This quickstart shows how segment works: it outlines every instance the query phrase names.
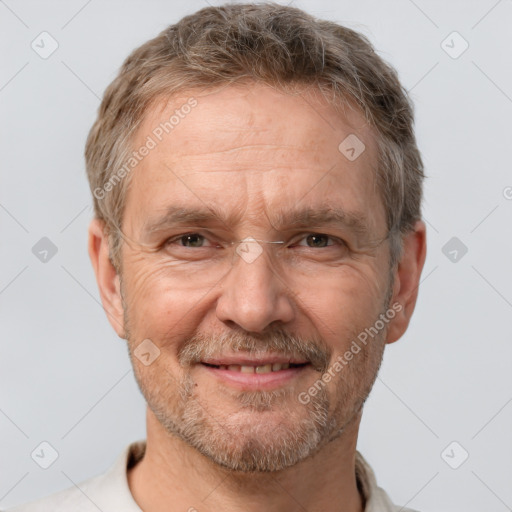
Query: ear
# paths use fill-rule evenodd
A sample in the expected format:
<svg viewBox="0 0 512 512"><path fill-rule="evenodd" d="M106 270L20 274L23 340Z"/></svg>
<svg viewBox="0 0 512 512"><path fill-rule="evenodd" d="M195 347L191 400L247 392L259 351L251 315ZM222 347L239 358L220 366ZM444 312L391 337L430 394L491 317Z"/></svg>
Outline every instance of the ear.
<svg viewBox="0 0 512 512"><path fill-rule="evenodd" d="M88 251L94 270L100 294L101 300L109 321L119 337L125 338L124 319L120 287L120 278L115 267L110 260L109 251L108 237L105 231L105 222L99 219L95 218L90 223L88 234Z"/></svg>
<svg viewBox="0 0 512 512"><path fill-rule="evenodd" d="M403 239L403 250L402 257L395 272L395 278L393 292L393 296L390 303L391 308L395 303L397 308L392 308L398 313L389 324L386 339L386 343L392 343L398 340L405 332L408 326L416 304L421 273L423 268L426 256L426 227L424 221L417 221L412 232L408 233Z"/></svg>

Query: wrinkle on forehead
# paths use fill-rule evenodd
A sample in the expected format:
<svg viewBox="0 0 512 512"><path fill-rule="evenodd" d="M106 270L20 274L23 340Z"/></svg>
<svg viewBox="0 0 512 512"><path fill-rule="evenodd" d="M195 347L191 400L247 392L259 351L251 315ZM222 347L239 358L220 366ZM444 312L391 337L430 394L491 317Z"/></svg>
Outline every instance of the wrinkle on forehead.
<svg viewBox="0 0 512 512"><path fill-rule="evenodd" d="M295 121L307 119L309 123L315 122L314 134L316 140L324 133L338 133L344 135L340 129L340 120L346 133L355 132L363 137L367 146L372 146L375 133L373 129L367 122L362 113L352 101L345 101L331 104L317 86L303 86L298 94L279 91L268 85L257 83L231 85L218 89L203 91L191 89L168 98L158 98L147 112L139 131L140 140L163 120L168 119L180 105L185 104L188 98L193 97L197 100L198 104L171 132L167 142L172 143L172 134L180 132L183 136L173 153L178 156L187 147L189 139L197 152L197 143L201 141L201 134L208 133L207 141L221 142L214 135L220 132L228 136L233 135L240 137L234 140L238 145L234 144L225 149L246 146L243 138L268 133L272 136L270 143L275 142L273 127L277 121L285 127L279 134L283 141L300 124ZM208 119L208 123L195 123L193 129L188 130L186 121L189 116L197 118L204 117ZM276 105L287 111L281 118L276 119L274 110ZM291 144L303 148L303 140L300 144Z"/></svg>
<svg viewBox="0 0 512 512"><path fill-rule="evenodd" d="M339 189L339 196L352 201L353 205L369 207L372 215L377 215L375 182L376 146L372 132L361 113L354 110L348 112L346 120L317 92L307 96L282 94L260 84L244 88L234 87L213 93L200 95L191 93L199 102L140 164L134 172L132 185L128 193L134 196L138 213L147 218L148 210L163 209L185 194L192 200L207 203L219 203L240 211L241 207L251 215L257 210L272 217L265 209L278 203L275 199L280 196L286 201L311 200L327 194L331 199ZM153 126L172 113L189 98L186 94L149 113L137 135L142 143ZM339 143L355 128L367 148L356 161L350 162L338 150Z"/></svg>

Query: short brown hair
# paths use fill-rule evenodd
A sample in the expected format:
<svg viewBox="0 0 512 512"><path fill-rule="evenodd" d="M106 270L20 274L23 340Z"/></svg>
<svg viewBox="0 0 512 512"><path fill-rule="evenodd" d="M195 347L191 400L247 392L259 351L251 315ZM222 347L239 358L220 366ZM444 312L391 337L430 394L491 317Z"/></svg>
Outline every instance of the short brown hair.
<svg viewBox="0 0 512 512"><path fill-rule="evenodd" d="M333 105L343 100L355 102L377 134L378 165L375 169L377 184L385 208L391 244L391 266L395 265L401 255L401 235L410 231L421 216L423 165L416 143L413 126L413 107L393 68L378 56L367 38L355 31L332 22L317 19L299 9L270 2L265 4L237 4L204 8L172 25L131 53L123 64L118 75L106 90L97 117L86 142L85 154L87 174L94 199L95 216L103 220L110 239L111 260L119 266L119 251L122 235L121 230L127 179L120 180L119 186L111 186L109 193L99 197L98 190L103 190L129 156L133 137L151 103L158 98L197 88L208 89L245 80L259 81L285 91L295 85L314 85L329 96Z"/></svg>

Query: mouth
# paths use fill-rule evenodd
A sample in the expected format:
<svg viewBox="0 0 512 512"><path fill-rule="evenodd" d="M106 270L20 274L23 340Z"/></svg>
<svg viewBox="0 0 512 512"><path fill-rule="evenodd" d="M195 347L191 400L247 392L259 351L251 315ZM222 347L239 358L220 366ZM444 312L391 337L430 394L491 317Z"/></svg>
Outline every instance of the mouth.
<svg viewBox="0 0 512 512"><path fill-rule="evenodd" d="M296 368L300 368L309 364L308 362L302 363L293 363L287 362L285 363L271 362L263 364L259 363L255 364L214 364L203 362L202 364L208 367L217 369L243 373L248 374L263 374Z"/></svg>
<svg viewBox="0 0 512 512"><path fill-rule="evenodd" d="M245 390L261 390L270 389L282 386L291 382L308 369L312 368L310 361L287 358L281 358L272 357L255 359L247 358L242 358L238 357L228 357L216 359L209 359L205 361L201 361L200 366L210 374L226 384Z"/></svg>

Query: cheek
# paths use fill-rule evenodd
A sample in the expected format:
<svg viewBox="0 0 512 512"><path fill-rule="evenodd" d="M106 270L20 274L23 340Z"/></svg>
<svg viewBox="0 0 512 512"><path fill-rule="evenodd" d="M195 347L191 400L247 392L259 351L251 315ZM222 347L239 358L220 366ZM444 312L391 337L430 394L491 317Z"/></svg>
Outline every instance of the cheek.
<svg viewBox="0 0 512 512"><path fill-rule="evenodd" d="M303 294L302 302L309 313L305 311L317 328L321 335L336 352L343 351L360 332L374 323L382 311L387 290L385 280L376 272L367 269L363 273L360 268L346 266L340 270L339 275L333 278L329 288L319 289L312 288Z"/></svg>
<svg viewBox="0 0 512 512"><path fill-rule="evenodd" d="M197 317L201 312L201 306L204 299L204 291L181 291L171 284L168 267L148 262L145 258L141 258L125 266L124 292L131 332L139 338L147 338L161 341L189 335L198 325Z"/></svg>

